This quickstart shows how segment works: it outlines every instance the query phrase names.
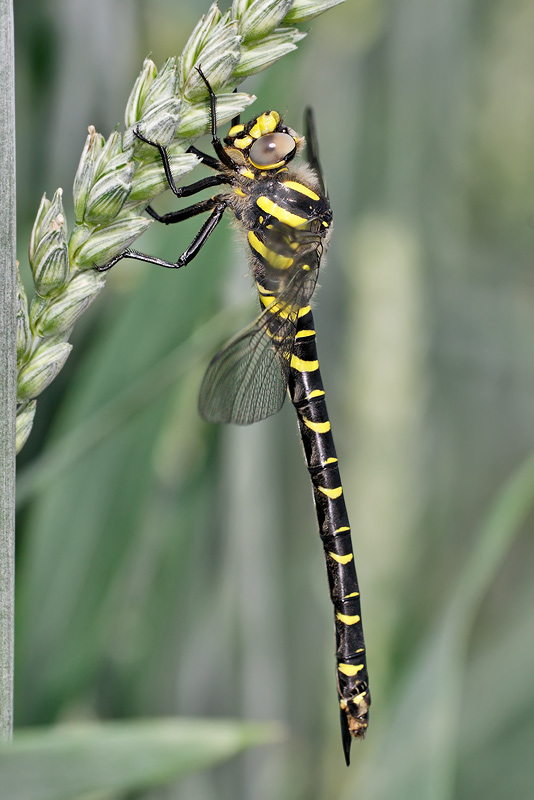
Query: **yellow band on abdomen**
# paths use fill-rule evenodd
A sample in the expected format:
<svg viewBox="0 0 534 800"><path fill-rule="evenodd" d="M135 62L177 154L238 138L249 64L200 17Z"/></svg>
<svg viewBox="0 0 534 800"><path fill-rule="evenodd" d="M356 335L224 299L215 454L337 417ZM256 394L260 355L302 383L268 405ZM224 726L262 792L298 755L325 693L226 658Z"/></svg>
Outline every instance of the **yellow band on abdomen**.
<svg viewBox="0 0 534 800"><path fill-rule="evenodd" d="M336 618L341 622L348 625L354 625L360 621L360 616L358 615L351 616L342 614L339 612L336 613Z"/></svg>
<svg viewBox="0 0 534 800"><path fill-rule="evenodd" d="M302 420L307 427L313 431L317 433L325 433L329 431L331 427L330 423L328 420L324 422L315 422L306 418L307 417L302 417Z"/></svg>
<svg viewBox="0 0 534 800"><path fill-rule="evenodd" d="M346 555L341 555L341 556L329 551L329 556L333 559L339 563L343 565L348 563L353 560L353 555L354 554L350 553Z"/></svg>
<svg viewBox="0 0 534 800"><path fill-rule="evenodd" d="M291 356L290 366L294 369L300 372L311 372L316 371L319 367L319 363L317 360L311 361L306 361L299 358L294 355Z"/></svg>
<svg viewBox="0 0 534 800"><path fill-rule="evenodd" d="M364 668L364 664L358 665L352 665L341 663L338 665L338 669L341 673L351 677L354 676Z"/></svg>
<svg viewBox="0 0 534 800"><path fill-rule="evenodd" d="M318 489L321 492L331 499L336 499L342 495L343 491L341 486L331 489L325 487L319 486Z"/></svg>

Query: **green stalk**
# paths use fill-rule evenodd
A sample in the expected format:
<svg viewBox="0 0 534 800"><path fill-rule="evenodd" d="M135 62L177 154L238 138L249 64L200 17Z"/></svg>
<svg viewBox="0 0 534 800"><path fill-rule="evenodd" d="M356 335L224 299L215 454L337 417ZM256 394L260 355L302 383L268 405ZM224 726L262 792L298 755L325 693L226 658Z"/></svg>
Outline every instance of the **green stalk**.
<svg viewBox="0 0 534 800"><path fill-rule="evenodd" d="M0 195L3 207L0 222L0 368L0 505L0 740L11 739L12 726L14 615L14 535L15 503L15 424L16 402L16 337L15 171L14 67L13 12L11 0L0 0Z"/></svg>

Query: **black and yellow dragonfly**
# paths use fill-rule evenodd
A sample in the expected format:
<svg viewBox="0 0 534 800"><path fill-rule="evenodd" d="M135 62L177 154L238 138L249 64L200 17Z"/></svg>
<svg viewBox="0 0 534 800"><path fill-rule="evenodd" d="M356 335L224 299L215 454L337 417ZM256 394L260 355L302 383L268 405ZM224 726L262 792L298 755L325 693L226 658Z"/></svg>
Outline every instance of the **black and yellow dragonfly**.
<svg viewBox="0 0 534 800"><path fill-rule="evenodd" d="M191 146L190 150L217 173L182 188L175 185L165 147L149 140L137 129L137 138L159 150L169 187L179 199L215 186L228 185L228 190L184 208L161 216L149 205L146 210L154 219L165 224L176 223L202 213L211 212L188 248L174 263L128 249L97 269L104 272L126 256L172 269L183 267L195 257L228 208L234 213L247 238L252 269L262 311L254 323L230 341L214 356L203 378L199 401L200 414L206 421L247 424L264 419L280 410L287 392L295 408L311 480L320 534L324 549L331 596L335 611L337 678L343 745L347 765L349 761L352 737L363 738L367 727L370 702L359 592L348 518L317 355L315 330L310 301L315 289L322 255L329 238L332 218L319 161L312 111L306 111L306 140L284 124L276 110L266 111L243 125L236 117L223 145L217 135L216 97L202 71L198 68L210 96L212 143L217 159ZM288 166L305 142L308 163Z"/></svg>

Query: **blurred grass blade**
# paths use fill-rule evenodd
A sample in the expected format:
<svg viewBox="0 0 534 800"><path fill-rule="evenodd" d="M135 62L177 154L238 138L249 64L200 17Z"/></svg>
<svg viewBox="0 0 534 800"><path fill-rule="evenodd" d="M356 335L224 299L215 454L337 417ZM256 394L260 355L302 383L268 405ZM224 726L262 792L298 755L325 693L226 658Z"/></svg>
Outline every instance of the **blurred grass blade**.
<svg viewBox="0 0 534 800"><path fill-rule="evenodd" d="M17 734L13 744L0 749L0 769L3 797L13 800L74 800L91 792L122 792L148 788L176 780L194 771L206 769L253 746L279 741L284 734L277 724L238 723L218 720L159 719L144 721L103 723L71 726L67 725L51 729L28 729Z"/></svg>
<svg viewBox="0 0 534 800"><path fill-rule="evenodd" d="M469 636L477 611L509 550L525 519L534 507L534 456L530 456L512 476L497 497L462 569L450 601L441 620L423 646L408 675L387 731L365 766L365 800L413 800L418 797L427 800L451 800L455 795L457 745L462 726L462 697L466 650ZM388 764L388 770L380 770L380 764Z"/></svg>
<svg viewBox="0 0 534 800"><path fill-rule="evenodd" d="M172 351L146 370L140 377L135 379L105 404L53 442L45 452L27 467L19 472L17 480L17 504L21 505L38 491L43 489L63 472L139 413L175 384L179 377L185 374L201 359L207 359L208 354L236 327L236 319L241 319L241 309L230 308L220 312Z"/></svg>

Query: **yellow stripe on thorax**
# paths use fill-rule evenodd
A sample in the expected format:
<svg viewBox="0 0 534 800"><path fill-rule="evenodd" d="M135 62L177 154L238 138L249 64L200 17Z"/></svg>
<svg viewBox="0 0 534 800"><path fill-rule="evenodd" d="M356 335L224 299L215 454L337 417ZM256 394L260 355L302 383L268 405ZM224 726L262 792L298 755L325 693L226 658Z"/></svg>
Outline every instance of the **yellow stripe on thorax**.
<svg viewBox="0 0 534 800"><path fill-rule="evenodd" d="M305 329L307 330L302 330L297 333L295 338L304 338L312 336L314 336L316 332L312 329Z"/></svg>
<svg viewBox="0 0 534 800"><path fill-rule="evenodd" d="M316 397L323 396L325 395L325 391L316 389L316 390L311 391L309 395L307 395L306 399L311 399Z"/></svg>
<svg viewBox="0 0 534 800"><path fill-rule="evenodd" d="M251 247L273 267L279 269L287 269L293 264L294 260L292 257L286 257L278 254L266 247L264 243L259 239L253 231L249 231L248 238Z"/></svg>
<svg viewBox="0 0 534 800"><path fill-rule="evenodd" d="M284 185L290 188L295 190L300 193L305 195L316 201L320 200L320 197L312 190L306 186L298 182L289 180L291 181L284 181Z"/></svg>
<svg viewBox="0 0 534 800"><path fill-rule="evenodd" d="M307 218L299 216L288 211L279 206L267 197L262 195L256 200L257 206L267 213L273 216L281 222L291 227L297 227L307 222Z"/></svg>

